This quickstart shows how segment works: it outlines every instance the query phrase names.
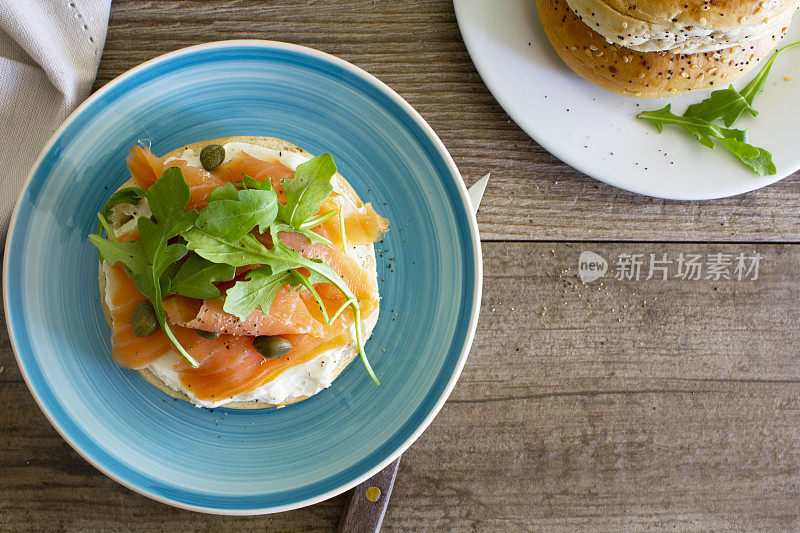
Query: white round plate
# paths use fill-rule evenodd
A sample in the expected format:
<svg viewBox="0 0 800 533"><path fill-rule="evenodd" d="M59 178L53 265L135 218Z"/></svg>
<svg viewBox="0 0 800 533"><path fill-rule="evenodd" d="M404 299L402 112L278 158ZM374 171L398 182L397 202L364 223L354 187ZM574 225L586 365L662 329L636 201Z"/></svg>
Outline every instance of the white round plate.
<svg viewBox="0 0 800 533"><path fill-rule="evenodd" d="M682 113L689 104L698 102L710 93L704 92L669 98L638 99L618 96L597 87L574 74L554 52L540 24L534 0L454 0L455 10L464 41L476 67L490 91L513 120L537 142L561 160L584 173L608 184L640 194L671 199L694 200L719 198L748 192L775 182L800 169L800 151L797 147L797 135L800 124L800 49L788 51L776 60L764 91L755 98L754 107L760 112L757 118L741 116L734 127L749 129L749 142L771 151L777 170L777 175L758 176L742 165L721 147L713 150L704 147L681 130L669 126L660 136L651 124L634 118L640 111L660 109L670 102L675 113ZM800 26L795 22L780 44L784 45L800 40ZM742 88L757 71L757 68L733 85Z"/></svg>

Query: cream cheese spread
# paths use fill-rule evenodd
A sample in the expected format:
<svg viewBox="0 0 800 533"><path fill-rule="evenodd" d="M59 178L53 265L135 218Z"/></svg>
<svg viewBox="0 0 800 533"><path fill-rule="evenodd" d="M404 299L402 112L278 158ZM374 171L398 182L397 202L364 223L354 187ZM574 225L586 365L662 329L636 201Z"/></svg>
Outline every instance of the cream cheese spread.
<svg viewBox="0 0 800 533"><path fill-rule="evenodd" d="M607 42L642 52L655 52L662 51L687 54L717 51L739 45L744 47L769 36L779 37L790 23L798 4L796 3L771 17L752 16L739 18L738 24L719 26L720 22L726 22L718 17L700 18L696 21L687 23L676 18L660 20L652 20L648 17L638 18L629 12L616 11L608 4L595 0L566 0L568 5L590 28L603 36Z"/></svg>

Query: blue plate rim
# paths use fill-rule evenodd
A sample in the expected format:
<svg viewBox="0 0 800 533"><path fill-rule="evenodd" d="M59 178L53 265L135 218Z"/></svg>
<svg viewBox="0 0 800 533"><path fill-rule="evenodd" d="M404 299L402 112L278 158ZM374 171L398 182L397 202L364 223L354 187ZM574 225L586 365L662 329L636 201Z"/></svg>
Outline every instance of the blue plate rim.
<svg viewBox="0 0 800 533"><path fill-rule="evenodd" d="M41 150L25 179L10 219L3 256L3 306L10 343L25 383L45 417L67 443L89 463L111 479L133 491L151 499L174 507L202 513L225 515L260 515L287 511L312 505L336 496L356 486L374 475L396 459L416 441L437 415L450 395L463 369L475 335L482 297L482 285L483 271L481 245L476 217L463 179L450 154L438 136L421 115L403 98L387 85L368 72L338 57L309 47L278 41L249 39L208 42L183 48L155 57L132 68L113 79L89 97L73 111L55 131ZM260 508L225 509L192 505L155 494L120 477L94 459L90 453L75 442L50 414L33 385L20 355L13 328L14 316L10 311L8 283L11 245L17 220L24 197L42 160L64 131L88 106L128 78L139 72L170 59L203 51L243 46L304 54L325 61L346 70L372 85L391 99L422 129L444 161L458 190L468 221L473 246L474 278L473 286L474 294L466 338L452 375L440 397L416 430L385 459L362 475L322 494L285 505Z"/></svg>

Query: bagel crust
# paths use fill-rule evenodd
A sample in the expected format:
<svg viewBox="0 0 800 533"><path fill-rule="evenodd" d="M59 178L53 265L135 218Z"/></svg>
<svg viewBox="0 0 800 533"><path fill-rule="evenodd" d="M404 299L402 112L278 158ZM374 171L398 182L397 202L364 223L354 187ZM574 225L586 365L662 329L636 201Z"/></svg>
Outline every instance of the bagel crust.
<svg viewBox="0 0 800 533"><path fill-rule="evenodd" d="M686 54L671 52L638 52L617 44L612 44L582 21L570 8L566 0L536 0L541 23L552 46L564 62L581 77L604 89L617 94L633 97L661 97L702 90L724 87L750 70L774 48L785 32L785 26L780 32L742 46L738 45L716 51Z"/></svg>
<svg viewBox="0 0 800 533"><path fill-rule="evenodd" d="M744 0L566 0L570 8L591 28L604 36L607 41L638 51L667 51L683 53L692 53L718 50L738 44L744 46L773 34L780 33L782 28L788 26L800 0L773 0L768 2Z"/></svg>
<svg viewBox="0 0 800 533"><path fill-rule="evenodd" d="M291 143L272 137L235 136L224 138L209 140L182 146L166 154L160 158L163 163L172 158L178 158L187 149L191 149L198 153L205 146L211 144L218 144L223 145L231 142L246 143L274 150L296 153L312 157L311 154ZM307 399L312 395L291 396L278 404L262 402L256 400L231 402L220 405L220 407L242 409L261 409L273 407L281 407ZM174 398L194 403L187 395L172 388L148 368L137 370L147 382ZM358 355L358 347L348 347L341 357L333 373L333 382L340 374ZM98 278L103 310L108 324L112 326L111 313L106 302L106 280L101 263ZM341 175L337 174L340 184L344 190L345 195L358 206L364 205L350 185ZM362 264L377 276L374 246L370 246L370 252L365 259ZM368 340L376 321L366 321L366 326L363 332L363 337ZM125 182L120 188L135 185L132 179ZM377 315L380 310L376 309L373 314ZM280 379L280 375L276 379Z"/></svg>

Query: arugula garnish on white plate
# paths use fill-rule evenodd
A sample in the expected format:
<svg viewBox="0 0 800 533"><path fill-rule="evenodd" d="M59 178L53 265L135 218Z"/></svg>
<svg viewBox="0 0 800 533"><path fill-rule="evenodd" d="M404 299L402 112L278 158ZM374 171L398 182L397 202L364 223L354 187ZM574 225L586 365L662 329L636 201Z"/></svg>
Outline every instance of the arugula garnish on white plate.
<svg viewBox="0 0 800 533"><path fill-rule="evenodd" d="M713 91L709 97L698 103L689 106L682 116L675 115L671 110L671 103L657 110L640 113L636 117L653 124L661 134L664 125L673 125L681 127L696 138L704 146L713 149L719 141L732 155L758 175L772 175L777 173L770 151L747 143L747 131L731 128L734 123L745 111L755 118L759 113L752 107L755 96L762 91L776 57L784 51L800 45L800 41L778 49L762 67L757 74L741 91L737 91L732 84L727 88ZM725 127L714 124L721 119Z"/></svg>

